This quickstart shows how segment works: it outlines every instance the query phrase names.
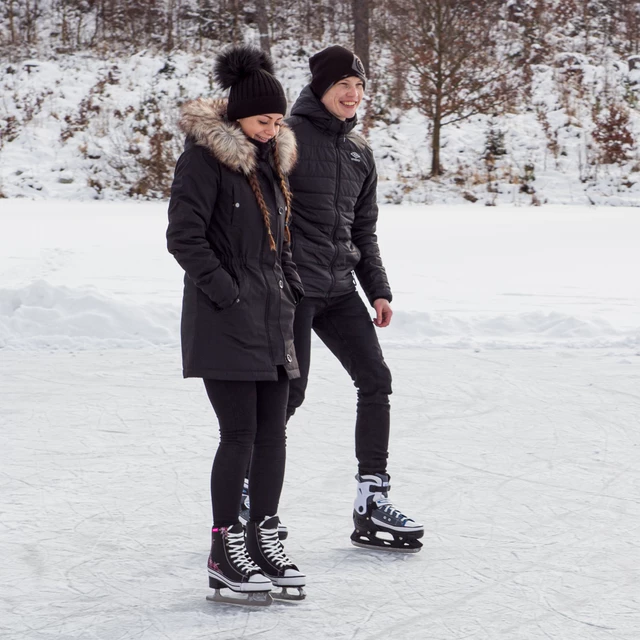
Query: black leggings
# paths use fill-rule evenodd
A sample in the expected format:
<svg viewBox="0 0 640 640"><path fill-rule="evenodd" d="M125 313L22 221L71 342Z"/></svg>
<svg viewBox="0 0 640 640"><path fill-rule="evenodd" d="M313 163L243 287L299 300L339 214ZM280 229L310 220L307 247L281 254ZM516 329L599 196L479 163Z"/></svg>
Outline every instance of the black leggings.
<svg viewBox="0 0 640 640"><path fill-rule="evenodd" d="M278 381L232 381L204 379L204 385L219 422L220 432L220 442L213 464L211 476L211 493L214 527L226 527L237 523L245 473L250 460L249 480L251 488L250 514L251 520L259 520L277 513L284 475L286 454L285 443L286 408L290 382L283 367L278 367Z"/></svg>

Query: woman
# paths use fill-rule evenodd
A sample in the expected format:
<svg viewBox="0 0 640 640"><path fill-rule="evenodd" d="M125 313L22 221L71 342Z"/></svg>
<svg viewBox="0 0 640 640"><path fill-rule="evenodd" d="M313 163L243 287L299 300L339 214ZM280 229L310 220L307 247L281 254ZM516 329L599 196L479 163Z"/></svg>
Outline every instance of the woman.
<svg viewBox="0 0 640 640"><path fill-rule="evenodd" d="M219 85L230 90L228 100L198 99L183 106L180 126L187 136L185 150L177 162L169 207L168 248L185 272L181 330L184 377L201 377L219 422L220 440L210 477L213 514L212 547L208 563L209 585L216 590L214 600L268 605L272 585L285 587L280 595L302 599L305 577L285 555L277 534L277 512L285 466L285 416L290 378L299 377L292 330L295 306L304 293L290 253L289 221L291 198L286 179L296 159L295 137L282 122L287 107L282 86L274 76L271 60L262 51L249 47L231 47L217 57L214 72ZM250 517L245 534L238 518L244 475L253 450L249 475L252 488ZM250 595L244 601L222 596L219 590L224 587ZM298 587L298 595L286 594L287 586Z"/></svg>

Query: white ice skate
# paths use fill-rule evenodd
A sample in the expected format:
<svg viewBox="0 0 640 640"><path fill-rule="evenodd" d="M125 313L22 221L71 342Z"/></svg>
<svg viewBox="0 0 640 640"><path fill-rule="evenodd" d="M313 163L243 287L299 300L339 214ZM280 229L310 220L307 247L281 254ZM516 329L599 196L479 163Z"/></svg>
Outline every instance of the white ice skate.
<svg viewBox="0 0 640 640"><path fill-rule="evenodd" d="M355 529L351 536L351 540L354 545L359 547L409 553L419 551L422 547L422 543L418 540L424 535L424 527L406 516L392 504L388 497L390 487L388 474L372 474L355 477L358 482L357 495L354 505L353 519Z"/></svg>

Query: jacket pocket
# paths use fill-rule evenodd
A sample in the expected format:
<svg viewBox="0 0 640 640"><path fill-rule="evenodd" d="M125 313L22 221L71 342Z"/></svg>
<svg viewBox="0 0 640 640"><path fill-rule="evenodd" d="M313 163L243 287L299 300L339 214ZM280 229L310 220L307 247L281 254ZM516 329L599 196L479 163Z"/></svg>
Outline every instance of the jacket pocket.
<svg viewBox="0 0 640 640"><path fill-rule="evenodd" d="M255 197L248 183L245 189L239 185L233 185L231 192L232 193L231 206L231 223L233 227L246 228L249 219L258 207Z"/></svg>

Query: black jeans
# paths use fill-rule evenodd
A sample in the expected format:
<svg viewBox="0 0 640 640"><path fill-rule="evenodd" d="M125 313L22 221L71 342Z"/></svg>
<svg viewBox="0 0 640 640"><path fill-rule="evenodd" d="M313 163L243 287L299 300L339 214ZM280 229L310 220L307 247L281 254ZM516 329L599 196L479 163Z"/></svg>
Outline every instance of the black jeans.
<svg viewBox="0 0 640 640"><path fill-rule="evenodd" d="M245 473L250 460L249 477L251 489L250 516L252 520L259 520L277 513L284 476L286 453L286 422L285 413L290 382L283 367L278 367L278 381L230 381L204 379L204 385L219 422L220 432L220 443L213 462L211 477L211 495L214 527L226 527L237 523Z"/></svg>
<svg viewBox="0 0 640 640"><path fill-rule="evenodd" d="M294 327L295 346L301 377L291 381L287 411L287 421L303 403L309 374L311 350L311 333L312 329L337 358L351 377L357 390L357 415L355 429L355 450L360 474L385 473L387 464L390 421L391 374L384 360L370 312L358 293L354 292L345 295L329 299L308 297L303 298L296 308Z"/></svg>

